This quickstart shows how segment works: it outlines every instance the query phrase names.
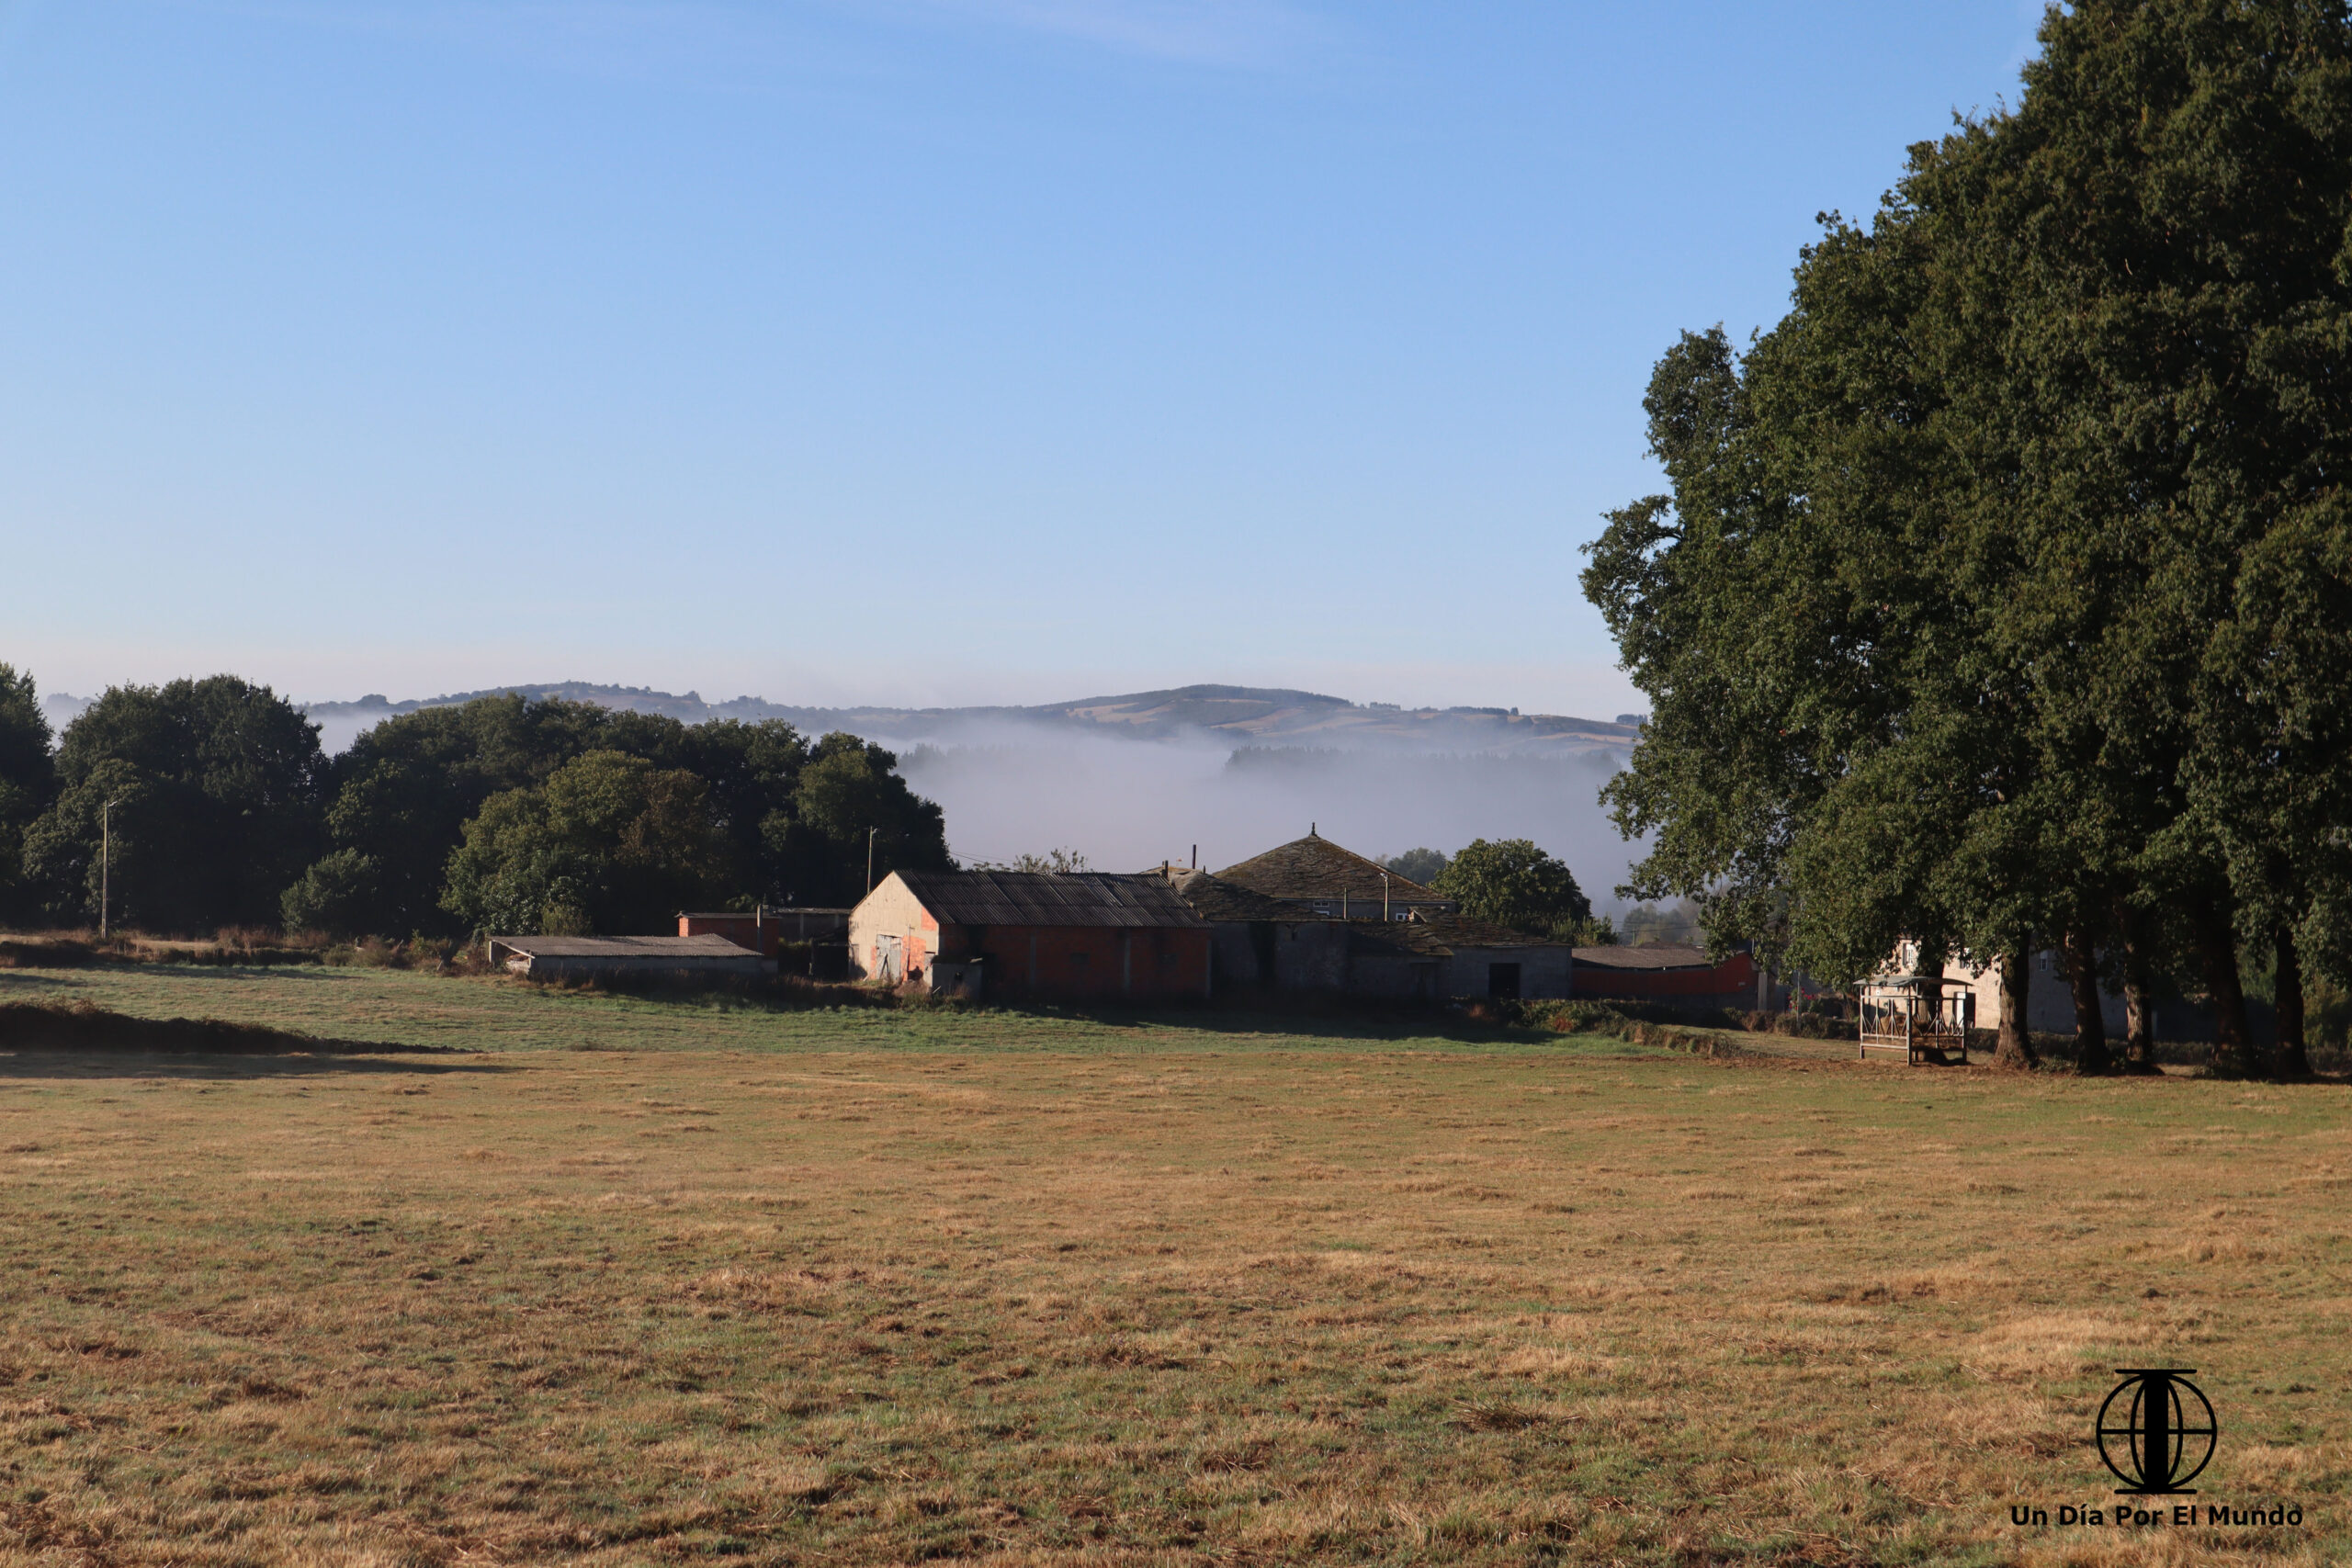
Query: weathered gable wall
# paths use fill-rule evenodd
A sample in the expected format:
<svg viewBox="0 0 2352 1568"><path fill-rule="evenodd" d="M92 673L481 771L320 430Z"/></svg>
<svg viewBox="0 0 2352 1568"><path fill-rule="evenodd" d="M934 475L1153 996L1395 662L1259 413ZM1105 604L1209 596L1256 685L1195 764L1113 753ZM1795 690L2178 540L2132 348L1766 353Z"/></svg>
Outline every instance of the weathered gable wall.
<svg viewBox="0 0 2352 1568"><path fill-rule="evenodd" d="M938 924L894 873L852 910L849 924L849 964L853 978L874 978L879 974L883 948L876 939L887 935L899 938L909 976L927 971L931 960L939 952Z"/></svg>

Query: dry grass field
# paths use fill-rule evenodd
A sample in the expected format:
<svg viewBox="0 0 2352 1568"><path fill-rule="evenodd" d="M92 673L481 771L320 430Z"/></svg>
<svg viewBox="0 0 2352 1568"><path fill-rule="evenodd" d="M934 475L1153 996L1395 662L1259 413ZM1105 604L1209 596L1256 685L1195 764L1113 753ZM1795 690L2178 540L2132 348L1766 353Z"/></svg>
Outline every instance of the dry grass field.
<svg viewBox="0 0 2352 1568"><path fill-rule="evenodd" d="M1106 1021L990 1014L741 1011L368 972L148 969L0 974L0 1000L80 996L125 1011L262 1021L439 1053L225 1058L21 1053L0 1057L0 1562L135 1564L1152 1562L2316 1564L2351 1560L2352 1090L2189 1081L2078 1082L1782 1057L1703 1061L1577 1039L1295 1031L1197 1016ZM2300 1505L2300 1529L2013 1528L2012 1504L2112 1506L2089 1428L2116 1366L2194 1366L2223 1430L2199 1500Z"/></svg>

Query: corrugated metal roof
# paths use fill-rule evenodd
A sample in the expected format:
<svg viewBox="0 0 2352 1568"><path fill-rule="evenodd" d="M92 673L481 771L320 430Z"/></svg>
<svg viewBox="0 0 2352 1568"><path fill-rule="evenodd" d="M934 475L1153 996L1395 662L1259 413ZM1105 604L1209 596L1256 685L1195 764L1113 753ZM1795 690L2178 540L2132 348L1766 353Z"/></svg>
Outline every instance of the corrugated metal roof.
<svg viewBox="0 0 2352 1568"><path fill-rule="evenodd" d="M1715 967L1703 950L1685 945L1658 943L1632 946L1604 946L1577 947L1574 952L1577 964L1618 970L1656 970Z"/></svg>
<svg viewBox="0 0 2352 1568"><path fill-rule="evenodd" d="M1267 897L1284 899L1340 899L1345 893L1351 908L1358 900L1376 907L1381 898L1385 874L1390 903L1435 904L1449 902L1442 896L1314 833L1216 873L1219 878Z"/></svg>
<svg viewBox="0 0 2352 1568"><path fill-rule="evenodd" d="M488 940L499 946L534 957L599 958L639 958L647 959L700 957L757 958L758 954L716 933L691 936L619 936L599 937L494 936Z"/></svg>
<svg viewBox="0 0 2352 1568"><path fill-rule="evenodd" d="M910 871L893 874L943 925L1151 928L1200 928L1208 924L1159 877L1087 873L1068 874L992 871Z"/></svg>

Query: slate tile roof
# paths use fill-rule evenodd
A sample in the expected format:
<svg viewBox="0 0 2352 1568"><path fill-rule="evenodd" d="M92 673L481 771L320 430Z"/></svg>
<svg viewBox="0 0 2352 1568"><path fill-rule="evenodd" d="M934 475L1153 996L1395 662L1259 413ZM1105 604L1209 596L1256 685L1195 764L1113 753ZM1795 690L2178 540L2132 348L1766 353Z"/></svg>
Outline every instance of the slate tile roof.
<svg viewBox="0 0 2352 1568"><path fill-rule="evenodd" d="M1269 897L1294 901L1339 900L1345 893L1351 909L1359 899L1376 908L1381 898L1385 874L1391 904L1442 905L1450 902L1440 894L1392 872L1367 858L1312 833L1216 873L1217 877Z"/></svg>
<svg viewBox="0 0 2352 1568"><path fill-rule="evenodd" d="M978 870L955 872L909 871L894 874L942 925L1102 927L1139 929L1203 927L1207 924L1173 889L1157 876L1089 873L1069 874Z"/></svg>
<svg viewBox="0 0 2352 1568"><path fill-rule="evenodd" d="M1264 896L1198 869L1172 865L1143 873L1146 877L1165 882L1204 919L1219 922L1268 920L1295 922L1306 913L1295 907Z"/></svg>

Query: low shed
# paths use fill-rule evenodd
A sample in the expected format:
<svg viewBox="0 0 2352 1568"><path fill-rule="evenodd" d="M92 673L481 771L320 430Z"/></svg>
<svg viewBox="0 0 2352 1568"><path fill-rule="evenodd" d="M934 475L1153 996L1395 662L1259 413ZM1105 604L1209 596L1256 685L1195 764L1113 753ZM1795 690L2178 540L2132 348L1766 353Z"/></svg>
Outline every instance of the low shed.
<svg viewBox="0 0 2352 1568"><path fill-rule="evenodd" d="M763 906L751 911L681 912L678 917L678 936L718 935L774 959L782 944L812 942L840 942L845 934L849 911L846 908L824 908L788 905L775 907Z"/></svg>
<svg viewBox="0 0 2352 1568"><path fill-rule="evenodd" d="M1102 874L1061 874L988 871L909 872L891 873L850 915L850 955L853 971L868 979L1001 998L1144 999L1205 998L1211 994L1210 925L1159 878Z"/></svg>
<svg viewBox="0 0 2352 1568"><path fill-rule="evenodd" d="M580 979L676 974L757 974L774 969L775 962L720 935L705 934L689 936L545 937L536 936L496 936L487 939L488 955L492 964L536 979Z"/></svg>
<svg viewBox="0 0 2352 1568"><path fill-rule="evenodd" d="M1575 951L1575 995L1578 998L1641 1000L1694 1009L1726 1007L1746 1009L1758 1005L1758 971L1748 952L1735 952L1717 964L1702 949L1680 944L1648 943L1634 945L1577 947Z"/></svg>

